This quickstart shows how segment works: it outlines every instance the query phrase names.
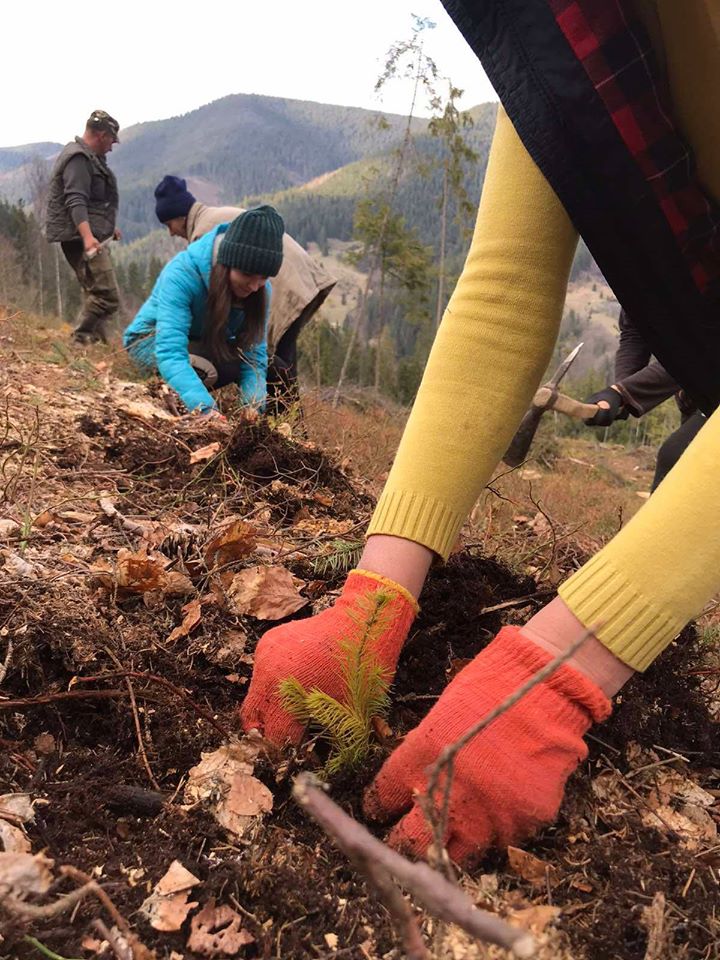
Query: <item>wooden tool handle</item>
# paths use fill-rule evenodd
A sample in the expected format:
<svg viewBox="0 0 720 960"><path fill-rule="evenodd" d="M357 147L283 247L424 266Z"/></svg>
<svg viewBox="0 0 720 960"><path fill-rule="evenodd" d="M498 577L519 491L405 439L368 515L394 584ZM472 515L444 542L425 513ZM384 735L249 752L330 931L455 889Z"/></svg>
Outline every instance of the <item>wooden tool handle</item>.
<svg viewBox="0 0 720 960"><path fill-rule="evenodd" d="M585 403L568 396L559 393L553 398L552 391L546 387L541 387L534 396L533 405L555 410L574 418L583 420L592 419L599 410L598 405Z"/></svg>

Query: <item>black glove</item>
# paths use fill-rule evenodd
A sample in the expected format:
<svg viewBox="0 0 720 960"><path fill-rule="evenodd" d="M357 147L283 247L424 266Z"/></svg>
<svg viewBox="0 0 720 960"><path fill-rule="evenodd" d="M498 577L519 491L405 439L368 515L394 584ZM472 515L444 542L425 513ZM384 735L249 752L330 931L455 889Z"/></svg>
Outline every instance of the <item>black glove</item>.
<svg viewBox="0 0 720 960"><path fill-rule="evenodd" d="M602 408L591 418L584 421L585 425L606 427L612 424L615 420L628 418L629 412L625 406L622 395L610 386L593 394L584 401L590 404L597 404L601 401L606 401L609 405L609 409Z"/></svg>

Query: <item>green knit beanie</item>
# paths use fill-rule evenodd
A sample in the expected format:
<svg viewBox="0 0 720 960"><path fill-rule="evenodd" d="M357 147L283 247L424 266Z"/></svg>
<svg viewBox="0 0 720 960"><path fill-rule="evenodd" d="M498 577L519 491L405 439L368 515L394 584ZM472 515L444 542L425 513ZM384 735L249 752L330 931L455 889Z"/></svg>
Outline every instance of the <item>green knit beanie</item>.
<svg viewBox="0 0 720 960"><path fill-rule="evenodd" d="M237 269L247 274L274 277L279 272L283 258L283 243L284 223L282 217L272 206L264 205L245 211L230 223L218 247L217 262L231 268Z"/></svg>

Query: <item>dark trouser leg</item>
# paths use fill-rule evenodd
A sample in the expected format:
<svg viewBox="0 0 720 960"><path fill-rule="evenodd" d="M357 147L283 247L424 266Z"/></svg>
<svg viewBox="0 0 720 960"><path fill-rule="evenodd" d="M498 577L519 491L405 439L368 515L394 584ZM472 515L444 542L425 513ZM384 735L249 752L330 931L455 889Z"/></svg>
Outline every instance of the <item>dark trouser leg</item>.
<svg viewBox="0 0 720 960"><path fill-rule="evenodd" d="M72 241L60 244L66 259L74 271L83 291L84 301L79 323L74 332L75 338L81 340L97 340L107 343L107 325L119 308L119 293L110 255L108 249L103 249L91 260L85 259L82 242Z"/></svg>
<svg viewBox="0 0 720 960"><path fill-rule="evenodd" d="M283 336L277 345L275 353L269 364L267 377L268 403L268 413L276 416L282 412L286 412L295 406L299 409L299 392L297 382L297 337L299 333L299 320L296 320Z"/></svg>
<svg viewBox="0 0 720 960"><path fill-rule="evenodd" d="M666 439L659 449L656 464L656 469L651 491L655 491L656 488L677 462L684 451L702 427L707 421L701 413L695 412L683 424Z"/></svg>
<svg viewBox="0 0 720 960"><path fill-rule="evenodd" d="M191 340L188 344L190 362L193 368L208 390L213 391L231 383L237 383L241 372L242 362L240 358L228 361L221 360L215 356L204 342Z"/></svg>
<svg viewBox="0 0 720 960"><path fill-rule="evenodd" d="M325 300L330 291L324 289L309 303L282 336L275 347L275 352L269 363L268 372L268 412L275 415L296 408L301 414L299 391L297 381L297 340L300 333Z"/></svg>

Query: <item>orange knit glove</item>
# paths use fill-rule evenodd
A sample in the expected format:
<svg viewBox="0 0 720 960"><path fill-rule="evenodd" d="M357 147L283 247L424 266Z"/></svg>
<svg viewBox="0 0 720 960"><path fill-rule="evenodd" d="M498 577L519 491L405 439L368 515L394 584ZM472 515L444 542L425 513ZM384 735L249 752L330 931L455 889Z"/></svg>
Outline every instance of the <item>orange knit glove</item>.
<svg viewBox="0 0 720 960"><path fill-rule="evenodd" d="M451 858L460 863L475 860L490 846L504 847L522 840L556 817L568 776L588 753L582 738L593 722L607 718L612 705L600 689L576 669L563 665L470 741L457 756L450 799L446 845ZM384 821L406 813L390 833L390 845L413 855L423 855L432 841L429 826L413 795L426 791L428 767L436 761L442 748L458 740L466 731L552 659L551 655L524 637L519 627L504 627L492 643L456 676L425 719L411 732L386 762L364 796L367 816Z"/></svg>
<svg viewBox="0 0 720 960"><path fill-rule="evenodd" d="M307 689L316 688L340 700L344 689L341 671L340 642L360 637L373 604L373 597L381 592L392 597L382 614L384 626L368 647L368 652L385 671L388 682L392 680L401 649L418 610L416 601L403 587L384 577L363 570L354 570L349 575L340 597L333 606L310 618L291 622L272 629L261 638L256 649L253 678L240 713L244 730L258 728L267 739L279 745L300 741L304 727L284 709L279 692L279 683L293 676Z"/></svg>

